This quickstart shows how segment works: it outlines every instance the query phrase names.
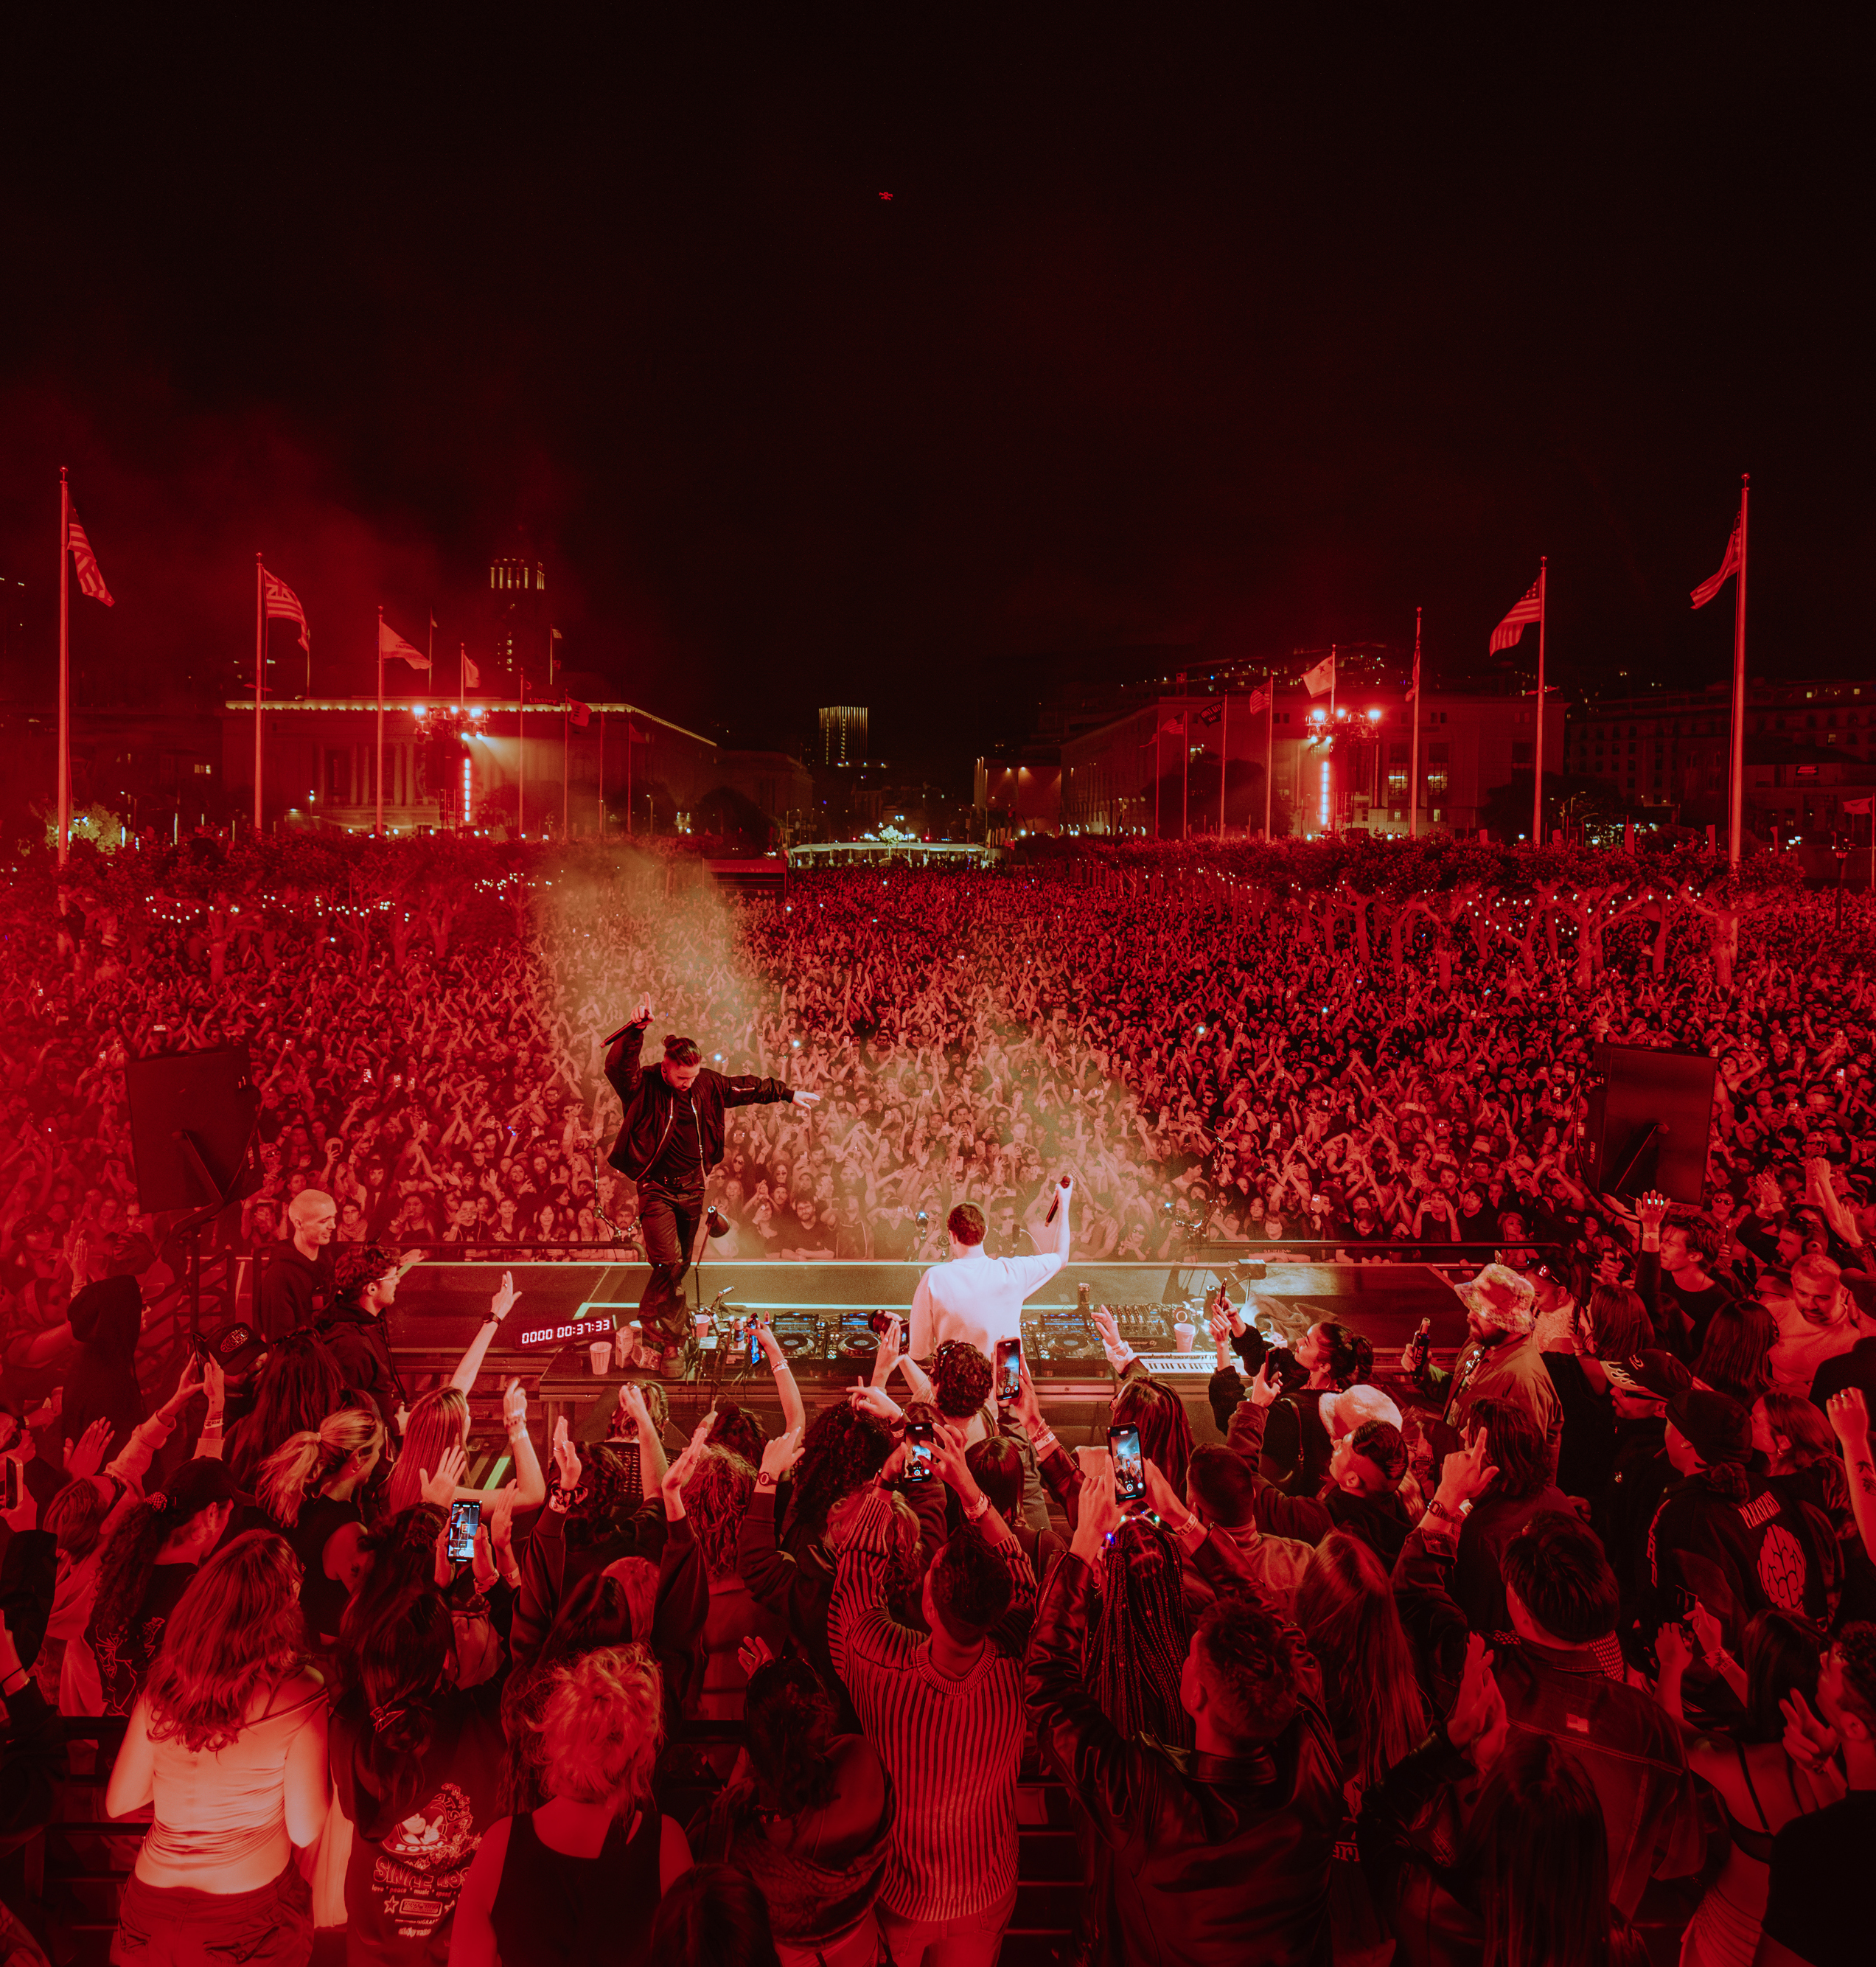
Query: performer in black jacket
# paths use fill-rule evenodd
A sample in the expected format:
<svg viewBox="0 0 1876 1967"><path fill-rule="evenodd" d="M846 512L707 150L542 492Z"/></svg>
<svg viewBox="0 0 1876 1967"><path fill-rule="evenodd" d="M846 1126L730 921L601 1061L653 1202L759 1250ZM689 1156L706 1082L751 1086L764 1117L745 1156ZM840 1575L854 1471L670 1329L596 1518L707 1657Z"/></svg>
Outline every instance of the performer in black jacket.
<svg viewBox="0 0 1876 1967"><path fill-rule="evenodd" d="M818 1104L819 1095L794 1090L775 1079L727 1076L702 1067L699 1048L690 1038L668 1035L659 1069L647 1072L639 1059L644 1033L652 1014L648 1004L616 1036L605 1060L605 1074L624 1104L622 1125L609 1161L638 1185L641 1223L652 1271L638 1310L645 1340L660 1345L662 1377L682 1377L686 1335L682 1283L704 1214L705 1179L723 1158L725 1109L753 1103Z"/></svg>

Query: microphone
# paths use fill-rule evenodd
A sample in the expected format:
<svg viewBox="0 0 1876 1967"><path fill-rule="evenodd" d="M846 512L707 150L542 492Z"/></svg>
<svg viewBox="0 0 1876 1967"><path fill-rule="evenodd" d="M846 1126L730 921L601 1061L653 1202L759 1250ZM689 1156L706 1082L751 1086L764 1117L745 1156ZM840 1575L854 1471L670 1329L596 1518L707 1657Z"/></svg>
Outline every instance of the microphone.
<svg viewBox="0 0 1876 1967"><path fill-rule="evenodd" d="M1057 1193L1052 1198L1045 1219L1045 1228L1052 1226L1064 1195L1070 1186L1070 1177L1064 1174L1060 1179Z"/></svg>
<svg viewBox="0 0 1876 1967"><path fill-rule="evenodd" d="M714 1204L707 1210L706 1223L709 1236L712 1239L720 1238L727 1232L730 1226L728 1221Z"/></svg>

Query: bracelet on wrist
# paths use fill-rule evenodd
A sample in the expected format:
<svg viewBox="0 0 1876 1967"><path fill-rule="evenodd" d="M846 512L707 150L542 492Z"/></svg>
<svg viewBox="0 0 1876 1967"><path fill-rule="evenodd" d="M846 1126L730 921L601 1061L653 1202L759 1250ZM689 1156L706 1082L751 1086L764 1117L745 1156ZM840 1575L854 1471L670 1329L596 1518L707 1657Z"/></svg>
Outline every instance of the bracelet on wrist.
<svg viewBox="0 0 1876 1967"><path fill-rule="evenodd" d="M967 1522L974 1523L980 1520L990 1510L991 1505L988 1494L980 1491L974 1500L962 1502L962 1512Z"/></svg>

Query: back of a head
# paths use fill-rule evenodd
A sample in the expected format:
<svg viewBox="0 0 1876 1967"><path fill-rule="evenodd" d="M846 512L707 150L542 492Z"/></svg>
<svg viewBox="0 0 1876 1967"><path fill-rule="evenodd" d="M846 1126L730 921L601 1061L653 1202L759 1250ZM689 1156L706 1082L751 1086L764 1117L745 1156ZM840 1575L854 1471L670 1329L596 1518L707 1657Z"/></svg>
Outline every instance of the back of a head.
<svg viewBox="0 0 1876 1967"><path fill-rule="evenodd" d="M1374 1359L1373 1345L1369 1340L1332 1318L1319 1322L1318 1331L1332 1384L1339 1390L1371 1379Z"/></svg>
<svg viewBox="0 0 1876 1967"><path fill-rule="evenodd" d="M977 1347L967 1342L951 1340L940 1344L934 1356L931 1369L934 1401L941 1415L950 1420L965 1420L979 1412L989 1397L993 1374L990 1361Z"/></svg>
<svg viewBox="0 0 1876 1967"><path fill-rule="evenodd" d="M1460 1862L1472 1877L1487 1927L1483 1958L1500 1967L1603 1967L1609 1956L1610 1923L1607 1829L1597 1789L1574 1757L1551 1736L1513 1730L1490 1772L1468 1826Z"/></svg>
<svg viewBox="0 0 1876 1967"><path fill-rule="evenodd" d="M541 1649L542 1661L563 1662L602 1648L627 1645L649 1636L651 1605L655 1596L657 1569L644 1559L626 1559L581 1577L564 1596ZM642 1575L634 1575L626 1567L641 1564L651 1574L650 1589L646 1588Z"/></svg>
<svg viewBox="0 0 1876 1967"><path fill-rule="evenodd" d="M1205 1516L1212 1523L1232 1530L1248 1527L1254 1523L1258 1483L1246 1460L1233 1449L1214 1443L1194 1447L1188 1460L1187 1485L1193 1500L1202 1505Z"/></svg>
<svg viewBox="0 0 1876 1967"><path fill-rule="evenodd" d="M754 1465L758 1465L767 1439L758 1416L734 1400L726 1399L717 1402L715 1418L709 1439L711 1444L726 1449Z"/></svg>
<svg viewBox="0 0 1876 1967"><path fill-rule="evenodd" d="M1152 1462L1176 1492L1184 1487L1193 1445L1190 1422L1182 1400L1176 1393L1151 1379L1129 1379L1122 1385L1111 1407L1111 1422L1138 1428L1143 1456Z"/></svg>
<svg viewBox="0 0 1876 1967"><path fill-rule="evenodd" d="M1830 1422L1808 1397L1786 1392L1765 1392L1761 1397L1768 1423L1774 1436L1783 1436L1789 1444L1791 1460L1798 1467L1808 1467L1821 1462L1834 1461L1839 1454L1838 1443Z"/></svg>
<svg viewBox="0 0 1876 1967"><path fill-rule="evenodd" d="M684 1491L684 1501L711 1580L721 1581L735 1574L737 1546L741 1521L754 1491L757 1472L754 1466L725 1448L708 1443L700 1452Z"/></svg>
<svg viewBox="0 0 1876 1967"><path fill-rule="evenodd" d="M1787 1723L1780 1704L1795 1693L1800 1694L1815 1710L1821 1652L1816 1635L1803 1622L1780 1610L1768 1608L1753 1615L1746 1625L1742 1649L1748 1684L1746 1707L1752 1738L1764 1743L1779 1742L1784 1738Z"/></svg>
<svg viewBox="0 0 1876 1967"><path fill-rule="evenodd" d="M1177 1746L1190 1741L1190 1722L1181 1703L1181 1672L1190 1645L1181 1560L1169 1533L1150 1517L1133 1516L1118 1526L1101 1560L1099 1610L1089 1651L1087 1671L1103 1713L1127 1737L1144 1733Z"/></svg>
<svg viewBox="0 0 1876 1967"><path fill-rule="evenodd" d="M548 1795L593 1804L607 1804L621 1818L650 1796L651 1772L664 1737L660 1672L647 1648L636 1645L585 1653L554 1668L556 1681L538 1723L543 1787Z"/></svg>
<svg viewBox="0 0 1876 1967"><path fill-rule="evenodd" d="M809 1662L797 1656L767 1662L751 1676L746 1694L744 1717L747 1749L762 1810L786 1819L826 1801L832 1791L833 1769L825 1752L838 1725L835 1707Z"/></svg>
<svg viewBox="0 0 1876 1967"><path fill-rule="evenodd" d="M932 1562L928 1573L935 1607L948 1634L957 1644L968 1645L980 1639L1003 1617L1013 1591L1009 1573L1005 1564L974 1531L961 1530L945 1542Z"/></svg>
<svg viewBox="0 0 1876 1967"><path fill-rule="evenodd" d="M1490 1462L1499 1470L1490 1494L1517 1502L1538 1494L1550 1481L1551 1471L1546 1435L1524 1404L1503 1398L1487 1397L1474 1401L1471 1414L1486 1427Z"/></svg>
<svg viewBox="0 0 1876 1967"><path fill-rule="evenodd" d="M40 1527L54 1536L57 1549L73 1563L81 1562L96 1547L108 1507L95 1480L82 1479L69 1482L55 1494L46 1505Z"/></svg>
<svg viewBox="0 0 1876 1967"><path fill-rule="evenodd" d="M1012 1523L1022 1498L1025 1473L1021 1455L1014 1442L1002 1436L988 1435L967 1449L965 1459L974 1480L1006 1524Z"/></svg>
<svg viewBox="0 0 1876 1967"><path fill-rule="evenodd" d="M1599 1358L1628 1359L1655 1342L1653 1327L1644 1302L1635 1290L1619 1284L1598 1284L1590 1295L1587 1311L1590 1341Z"/></svg>
<svg viewBox="0 0 1876 1967"><path fill-rule="evenodd" d="M964 1246L976 1246L983 1243L986 1227L983 1210L974 1203L961 1203L952 1207L947 1217L947 1228L951 1237Z"/></svg>
<svg viewBox="0 0 1876 1967"><path fill-rule="evenodd" d="M660 1898L651 1931L647 1957L664 1967L779 1967L767 1901L761 1891L743 1871L727 1865L694 1865Z"/></svg>
<svg viewBox="0 0 1876 1967"><path fill-rule="evenodd" d="M1319 1544L1297 1587L1295 1617L1323 1671L1325 1705L1337 1724L1338 1736L1353 1735L1364 1781L1379 1781L1390 1766L1409 1753L1424 1733L1426 1717L1412 1650L1400 1621L1390 1575L1366 1542L1348 1531L1336 1530Z"/></svg>
<svg viewBox="0 0 1876 1967"><path fill-rule="evenodd" d="M1270 1613L1248 1594L1232 1594L1218 1599L1200 1618L1193 1643L1198 1648L1199 1668L1211 1713L1220 1733L1240 1750L1248 1751L1275 1739L1294 1718L1297 1707L1296 1665L1288 1639Z"/></svg>
<svg viewBox="0 0 1876 1967"><path fill-rule="evenodd" d="M250 1483L260 1463L295 1433L317 1429L324 1417L340 1407L344 1377L331 1348L315 1333L302 1329L271 1343L256 1387L254 1408L230 1437L228 1458L236 1481L245 1485Z"/></svg>
<svg viewBox="0 0 1876 1967"><path fill-rule="evenodd" d="M802 1457L796 1469L786 1531L789 1537L819 1538L833 1504L873 1480L887 1459L894 1445L890 1432L880 1419L838 1401L822 1410L810 1423L803 1439Z"/></svg>
<svg viewBox="0 0 1876 1967"><path fill-rule="evenodd" d="M405 1581L400 1588L386 1589L373 1577L376 1591L360 1593L347 1607L341 1626L341 1666L347 1684L339 1711L349 1719L361 1811L357 1820L367 1837L377 1838L418 1803L421 1758L431 1743L432 1707L446 1683L447 1662L454 1639L451 1617L441 1596L427 1580Z"/></svg>
<svg viewBox="0 0 1876 1967"><path fill-rule="evenodd" d="M354 1298L368 1286L378 1282L399 1268L399 1258L396 1251L376 1244L355 1244L344 1246L334 1261L334 1287L337 1296L341 1300Z"/></svg>
<svg viewBox="0 0 1876 1967"><path fill-rule="evenodd" d="M464 1447L467 1439L470 1415L467 1397L454 1387L447 1387L422 1394L411 1407L400 1455L386 1487L386 1507L394 1515L420 1501L426 1472L434 1476L448 1450Z"/></svg>
<svg viewBox="0 0 1876 1967"><path fill-rule="evenodd" d="M250 1530L235 1538L201 1565L165 1625L163 1641L147 1681L152 1739L178 1738L192 1751L218 1749L234 1740L255 1697L303 1665L307 1657L305 1626L300 1604L302 1566L288 1544L272 1530Z"/></svg>
<svg viewBox="0 0 1876 1967"><path fill-rule="evenodd" d="M1574 1514L1545 1510L1533 1516L1504 1548L1500 1562L1505 1582L1544 1631L1564 1644L1585 1645L1608 1636L1616 1630L1620 1599L1617 1581L1597 1533Z"/></svg>
<svg viewBox="0 0 1876 1967"><path fill-rule="evenodd" d="M347 1407L325 1416L317 1429L296 1433L261 1463L256 1476L254 1494L275 1521L288 1528L295 1527L303 1503L350 1457L383 1437L383 1428L373 1410Z"/></svg>
<svg viewBox="0 0 1876 1967"><path fill-rule="evenodd" d="M1695 1378L1712 1386L1750 1397L1762 1391L1770 1383L1769 1355L1778 1338L1778 1327L1769 1310L1756 1300L1721 1303L1711 1316L1692 1371Z"/></svg>

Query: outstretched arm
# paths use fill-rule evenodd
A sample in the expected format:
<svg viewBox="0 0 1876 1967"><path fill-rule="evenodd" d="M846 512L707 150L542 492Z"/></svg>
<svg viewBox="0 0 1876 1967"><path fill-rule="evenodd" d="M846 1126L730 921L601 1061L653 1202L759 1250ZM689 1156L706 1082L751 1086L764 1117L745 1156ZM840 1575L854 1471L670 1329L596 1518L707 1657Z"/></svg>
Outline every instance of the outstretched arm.
<svg viewBox="0 0 1876 1967"><path fill-rule="evenodd" d="M470 1393L495 1332L518 1295L513 1284L512 1272L504 1271L501 1285L492 1299L488 1316L454 1370L449 1384L466 1395Z"/></svg>

